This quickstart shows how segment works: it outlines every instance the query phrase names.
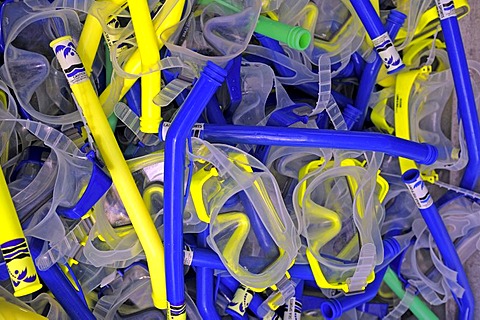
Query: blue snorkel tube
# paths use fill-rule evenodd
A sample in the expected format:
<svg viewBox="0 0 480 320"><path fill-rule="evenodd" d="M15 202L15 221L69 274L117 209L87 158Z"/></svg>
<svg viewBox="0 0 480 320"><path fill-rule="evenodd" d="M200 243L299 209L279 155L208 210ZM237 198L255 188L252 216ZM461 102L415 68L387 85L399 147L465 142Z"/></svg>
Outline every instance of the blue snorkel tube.
<svg viewBox="0 0 480 320"><path fill-rule="evenodd" d="M456 92L458 103L457 109L459 117L462 121L469 159L466 169L460 184L460 187L474 191L477 186L478 180L480 176L480 127L478 114L470 76L461 34L453 1L447 0L437 0L436 4L445 41Z"/></svg>
<svg viewBox="0 0 480 320"><path fill-rule="evenodd" d="M423 143L418 143L384 134L371 132L355 132L317 129L297 128L290 127L286 128L272 127L221 125L215 125L205 124L203 129L199 134L201 138L213 143L246 144L298 147L306 147L340 149L349 150L364 150L382 152L394 156L411 159L420 164L432 164L436 161L438 154L436 147Z"/></svg>
<svg viewBox="0 0 480 320"><path fill-rule="evenodd" d="M411 169L402 174L402 180L406 185L415 201L426 224L434 240L446 266L451 269L457 272L457 277L459 285L465 289L462 297L460 298L453 294L459 307L459 319L465 320L469 320L473 319L474 307L474 299L473 294L469 285L468 280L461 261L451 240L446 227L430 195L428 190L417 169Z"/></svg>
<svg viewBox="0 0 480 320"><path fill-rule="evenodd" d="M362 130L367 115L369 99L374 89L377 80L378 74L382 66L383 62L379 55L376 55L374 60L366 64L360 79L358 90L355 101L355 106L361 113L361 115L353 127L354 130ZM387 19L385 27L392 40L395 39L407 16L396 10L391 10Z"/></svg>
<svg viewBox="0 0 480 320"><path fill-rule="evenodd" d="M215 306L214 293L214 269L206 267L198 267L195 269L196 273L196 289L197 307L200 314L204 319L220 320L221 318L216 310ZM197 244L202 248L208 247L207 240L209 232L208 228L202 232L198 235Z"/></svg>
<svg viewBox="0 0 480 320"><path fill-rule="evenodd" d="M37 268L38 275L55 297L71 319L76 320L94 320L96 319L87 304L81 290L77 291L58 264L55 264L48 269L44 271ZM35 260L41 253L43 247L44 241L34 238L32 238L29 242L30 252Z"/></svg>
<svg viewBox="0 0 480 320"><path fill-rule="evenodd" d="M389 34L382 23L370 0L350 0L351 3L372 41L378 55L386 67L388 74L393 74L401 70L405 67L400 56L391 39Z"/></svg>
<svg viewBox="0 0 480 320"><path fill-rule="evenodd" d="M167 299L169 303L169 311L173 318L181 316L185 313L185 303L183 261L183 227L185 166L186 150L186 141L190 136L192 127L200 116L205 107L223 82L227 74L225 70L211 62L208 62L199 77L180 109L177 115L171 124L165 139L165 161L164 168L165 172L164 183L164 226L165 234L164 238L167 293Z"/></svg>

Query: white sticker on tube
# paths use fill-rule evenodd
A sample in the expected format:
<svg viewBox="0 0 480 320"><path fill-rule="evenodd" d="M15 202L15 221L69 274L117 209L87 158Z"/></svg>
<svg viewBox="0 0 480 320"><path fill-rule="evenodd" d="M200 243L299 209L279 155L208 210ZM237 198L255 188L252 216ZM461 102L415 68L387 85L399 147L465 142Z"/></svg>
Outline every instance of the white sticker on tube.
<svg viewBox="0 0 480 320"><path fill-rule="evenodd" d="M455 7L454 2L453 0L435 0L439 17L442 20L452 17L456 17L456 11Z"/></svg>
<svg viewBox="0 0 480 320"><path fill-rule="evenodd" d="M169 304L168 306L167 313L167 319L172 320L181 319L185 319L186 317L186 304L184 304L177 306Z"/></svg>
<svg viewBox="0 0 480 320"><path fill-rule="evenodd" d="M183 262L185 266L191 266L192 262L193 262L193 258L194 252L189 250L184 250L184 260Z"/></svg>
<svg viewBox="0 0 480 320"><path fill-rule="evenodd" d="M378 37L372 40L373 43L378 54L386 67L388 73L392 73L396 70L400 68L404 65L402 60L391 39L387 32Z"/></svg>
<svg viewBox="0 0 480 320"><path fill-rule="evenodd" d="M299 320L301 319L302 307L302 303L298 301L297 301L295 297L291 297L293 298L290 298L287 304L287 310L284 315L284 320Z"/></svg>
<svg viewBox="0 0 480 320"><path fill-rule="evenodd" d="M416 204L419 209L424 209L428 208L433 205L433 200L423 180L419 174L418 176L414 181L410 182L406 182L406 185L412 196Z"/></svg>
<svg viewBox="0 0 480 320"><path fill-rule="evenodd" d="M72 85L88 81L88 77L84 67L74 45L71 36L66 36L57 39L51 42L50 46L51 46L66 77L70 85Z"/></svg>
<svg viewBox="0 0 480 320"><path fill-rule="evenodd" d="M202 123L195 123L192 129L192 136L197 138L200 137L201 132L204 130L204 124ZM162 135L162 140L165 141L168 131L172 123L164 121L162 127L161 131L162 129L161 137Z"/></svg>
<svg viewBox="0 0 480 320"><path fill-rule="evenodd" d="M169 128L171 125L171 123L169 122L164 121L162 125L162 134L161 132L162 141L165 141L166 140L166 136Z"/></svg>
<svg viewBox="0 0 480 320"><path fill-rule="evenodd" d="M192 129L192 136L197 138L200 137L201 132L204 130L204 124L202 123L195 123Z"/></svg>

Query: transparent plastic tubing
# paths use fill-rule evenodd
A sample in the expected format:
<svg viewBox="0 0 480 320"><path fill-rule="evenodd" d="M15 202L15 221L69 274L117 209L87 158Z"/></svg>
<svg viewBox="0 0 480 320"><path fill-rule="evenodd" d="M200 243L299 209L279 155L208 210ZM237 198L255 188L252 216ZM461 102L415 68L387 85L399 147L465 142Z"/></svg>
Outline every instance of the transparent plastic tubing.
<svg viewBox="0 0 480 320"><path fill-rule="evenodd" d="M195 269L196 273L196 289L197 307L200 314L204 319L220 320L221 318L218 313L215 307L214 294L214 269L206 267L198 267ZM208 233L208 228L199 234L197 240L197 245L204 248L208 247L207 240Z"/></svg>
<svg viewBox="0 0 480 320"><path fill-rule="evenodd" d="M94 320L96 319L87 304L83 297L83 292L77 292L72 285L70 281L57 263L45 271L38 270L38 274L39 276L72 320ZM36 259L40 254L42 250L44 242L33 237L29 243L31 252L34 259Z"/></svg>
<svg viewBox="0 0 480 320"><path fill-rule="evenodd" d="M469 161L466 167L465 171L459 187L474 190L480 176L480 125L470 76L461 33L456 15L440 20L441 27L443 32L452 73L458 104L458 111L459 117L462 121L468 152Z"/></svg>
<svg viewBox="0 0 480 320"><path fill-rule="evenodd" d="M167 299L170 305L171 314L184 319L184 306L185 302L183 264L183 225L184 195L184 177L186 150L186 140L190 135L193 126L210 100L223 82L227 74L225 70L209 61L171 124L165 139L165 154L164 203L165 257L167 293Z"/></svg>
<svg viewBox="0 0 480 320"><path fill-rule="evenodd" d="M474 307L474 299L473 294L469 285L468 280L461 261L451 240L446 227L436 207L431 200L427 202L421 199L431 199L422 179L420 173L417 169L411 169L402 174L402 180L410 191L416 202L420 212L436 244L446 266L451 269L457 272L457 280L460 286L464 288L463 298L459 298L454 294L455 299L459 307L459 315L458 319L467 320L473 319Z"/></svg>
<svg viewBox="0 0 480 320"><path fill-rule="evenodd" d="M313 147L352 150L364 150L382 152L393 156L411 159L419 164L432 164L436 161L438 154L436 147L423 143L418 143L384 134L371 132L356 132L316 129L267 127L249 126L217 125L205 124L204 129L200 134L200 138L211 142L233 144L244 144L267 145L297 147Z"/></svg>
<svg viewBox="0 0 480 320"><path fill-rule="evenodd" d="M357 121L352 130L358 131L362 129L366 118L369 100L374 88L380 70L383 64L383 60L377 54L372 62L367 63L362 73L354 106L363 113ZM392 40L394 40L407 17L406 15L396 10L391 10L387 19L385 26L385 28L389 34Z"/></svg>

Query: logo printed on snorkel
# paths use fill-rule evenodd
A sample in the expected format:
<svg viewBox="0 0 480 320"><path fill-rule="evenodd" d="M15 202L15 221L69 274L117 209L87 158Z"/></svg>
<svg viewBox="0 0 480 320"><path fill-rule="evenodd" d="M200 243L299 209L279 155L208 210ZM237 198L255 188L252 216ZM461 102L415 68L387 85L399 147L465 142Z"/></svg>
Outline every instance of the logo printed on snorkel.
<svg viewBox="0 0 480 320"><path fill-rule="evenodd" d="M233 298L229 304L228 309L232 310L241 315L245 315L246 309L249 306L254 294L252 290L242 285L237 289Z"/></svg>
<svg viewBox="0 0 480 320"><path fill-rule="evenodd" d="M428 202L431 198L430 194L425 190L427 193L423 196L419 198L420 203L424 204L428 203ZM414 185L414 189L416 188L420 188L422 191L425 187L425 185L424 181L419 181Z"/></svg>
<svg viewBox="0 0 480 320"><path fill-rule="evenodd" d="M441 20L451 17L456 16L456 12L455 7L453 0L436 0L436 4L438 13Z"/></svg>
<svg viewBox="0 0 480 320"><path fill-rule="evenodd" d="M59 62L70 84L77 84L84 81L88 79L85 69L82 63L74 45L72 41L68 39L66 39L55 44L54 51Z"/></svg>
<svg viewBox="0 0 480 320"><path fill-rule="evenodd" d="M7 242L1 245L1 249L2 253L4 259L13 284L15 288L19 287L23 283L32 283L37 280L37 276L35 272L29 276L29 271L25 260L29 261L31 258L25 239L19 238Z"/></svg>
<svg viewBox="0 0 480 320"><path fill-rule="evenodd" d="M433 204L433 200L424 182L420 176L417 179L411 183L407 183L406 185L413 197L416 204L418 208L423 209L425 209L429 207Z"/></svg>
<svg viewBox="0 0 480 320"><path fill-rule="evenodd" d="M403 63L388 34L389 33L385 33L380 36L372 40L373 43L378 54L383 61L386 67L388 72L392 72L402 65Z"/></svg>

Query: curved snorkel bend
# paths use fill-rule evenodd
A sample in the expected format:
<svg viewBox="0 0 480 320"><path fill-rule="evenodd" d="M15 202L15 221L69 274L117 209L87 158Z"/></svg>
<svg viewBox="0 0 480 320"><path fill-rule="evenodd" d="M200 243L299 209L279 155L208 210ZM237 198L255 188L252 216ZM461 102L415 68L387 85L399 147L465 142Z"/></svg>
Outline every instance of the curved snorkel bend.
<svg viewBox="0 0 480 320"><path fill-rule="evenodd" d="M165 173L164 185L165 189L164 198L165 255L166 261L167 297L169 304L169 314L171 319L186 319L185 308L184 279L183 268L183 236L184 184L184 168L186 153L186 140L190 136L192 128L210 100L223 82L227 75L226 70L208 61L206 65L171 125L165 138L165 163L164 167Z"/></svg>

